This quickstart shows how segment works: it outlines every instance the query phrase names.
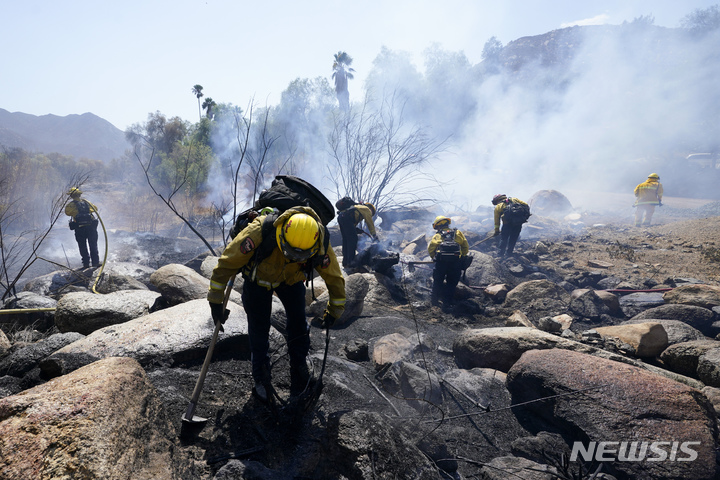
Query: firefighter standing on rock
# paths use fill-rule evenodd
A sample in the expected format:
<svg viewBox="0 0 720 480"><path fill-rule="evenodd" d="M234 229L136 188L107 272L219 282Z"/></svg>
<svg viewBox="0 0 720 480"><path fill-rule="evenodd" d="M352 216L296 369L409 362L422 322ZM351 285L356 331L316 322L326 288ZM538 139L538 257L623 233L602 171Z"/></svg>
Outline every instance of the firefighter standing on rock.
<svg viewBox="0 0 720 480"><path fill-rule="evenodd" d="M98 210L96 206L86 200L81 198L83 192L78 188L74 187L69 190L68 194L72 199L65 207L65 214L71 217L69 228L74 231L75 238L78 246L84 268L89 268L92 260L92 267L100 267L98 251L98 233L97 229L98 223L96 216Z"/></svg>
<svg viewBox="0 0 720 480"><path fill-rule="evenodd" d="M345 307L345 282L331 245L325 245L325 232L319 217L311 207L295 207L285 211L273 221L271 238L263 238L263 223L267 216L261 214L239 233L226 248L213 271L207 296L214 322L225 322L227 312L223 312L224 291L231 277L241 270L243 278L242 303L247 316L253 378L255 383L253 393L262 401L272 401L272 391L269 353L269 335L273 294L277 295L284 307L287 319L287 343L291 376L290 396L297 396L306 391L311 381L306 361L310 343L305 307L305 289L306 271L314 270L322 277L328 287L329 301L320 327L328 329L342 314ZM274 246L265 258L258 259L256 253L264 242L273 242Z"/></svg>
<svg viewBox="0 0 720 480"><path fill-rule="evenodd" d="M456 229L450 228L451 219L444 216L437 216L432 226L436 231L428 246L428 253L435 263L433 274L433 284L431 296L431 304L437 306L441 298L443 311L449 311L452 305L456 287L459 282L462 272L461 257L467 256L469 251L469 245L463 233Z"/></svg>

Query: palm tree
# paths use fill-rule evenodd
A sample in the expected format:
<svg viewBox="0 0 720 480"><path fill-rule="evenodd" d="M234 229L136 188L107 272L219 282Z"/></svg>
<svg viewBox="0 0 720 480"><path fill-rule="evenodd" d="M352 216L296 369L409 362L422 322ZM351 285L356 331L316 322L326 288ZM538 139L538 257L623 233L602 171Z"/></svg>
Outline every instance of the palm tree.
<svg viewBox="0 0 720 480"><path fill-rule="evenodd" d="M213 115L214 117L213 108L217 105L211 97L207 97L203 102L202 107L202 109L206 110L206 117L212 121Z"/></svg>
<svg viewBox="0 0 720 480"><path fill-rule="evenodd" d="M200 98L205 95L202 92L203 88L201 85L197 84L192 87L192 93L197 97L198 103L199 117L202 118L200 100Z"/></svg>
<svg viewBox="0 0 720 480"><path fill-rule="evenodd" d="M349 101L348 80L354 78L353 74L354 70L351 66L353 59L346 52L340 51L334 55L333 71L332 78L334 79L336 93L340 106L346 111L349 107Z"/></svg>

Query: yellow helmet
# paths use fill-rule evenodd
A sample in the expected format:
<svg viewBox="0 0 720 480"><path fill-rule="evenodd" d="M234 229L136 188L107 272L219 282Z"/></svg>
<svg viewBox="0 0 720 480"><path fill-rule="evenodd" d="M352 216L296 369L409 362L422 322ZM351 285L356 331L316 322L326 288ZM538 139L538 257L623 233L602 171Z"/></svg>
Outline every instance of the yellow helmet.
<svg viewBox="0 0 720 480"><path fill-rule="evenodd" d="M72 187L68 192L67 194L72 197L78 196L82 195L83 192L78 188L76 187Z"/></svg>
<svg viewBox="0 0 720 480"><path fill-rule="evenodd" d="M648 175L648 178L658 179L660 178L658 174L656 173L650 173L652 174Z"/></svg>
<svg viewBox="0 0 720 480"><path fill-rule="evenodd" d="M286 258L296 262L301 262L306 260L313 256L320 249L320 230L317 221L311 216L305 213L296 213L291 216L280 226L276 228L276 235L277 243Z"/></svg>
<svg viewBox="0 0 720 480"><path fill-rule="evenodd" d="M371 203L369 202L365 202L364 205L370 209L373 216L376 214L376 210L375 206Z"/></svg>
<svg viewBox="0 0 720 480"><path fill-rule="evenodd" d="M437 216L432 226L435 229L443 228L449 226L451 222L451 219L447 217L443 216Z"/></svg>

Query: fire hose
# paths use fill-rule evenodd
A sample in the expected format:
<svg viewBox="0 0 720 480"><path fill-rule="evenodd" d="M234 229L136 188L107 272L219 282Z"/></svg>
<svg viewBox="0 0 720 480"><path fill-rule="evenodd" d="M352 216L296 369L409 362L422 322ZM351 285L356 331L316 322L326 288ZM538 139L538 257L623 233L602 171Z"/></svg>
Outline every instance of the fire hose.
<svg viewBox="0 0 720 480"><path fill-rule="evenodd" d="M95 212L102 227L104 235L105 244L105 248L104 257L100 269L98 273L95 281L92 287L92 291L97 294L98 294L96 287L99 282L106 263L108 252L108 241L107 232L104 223L101 218L97 210Z"/></svg>

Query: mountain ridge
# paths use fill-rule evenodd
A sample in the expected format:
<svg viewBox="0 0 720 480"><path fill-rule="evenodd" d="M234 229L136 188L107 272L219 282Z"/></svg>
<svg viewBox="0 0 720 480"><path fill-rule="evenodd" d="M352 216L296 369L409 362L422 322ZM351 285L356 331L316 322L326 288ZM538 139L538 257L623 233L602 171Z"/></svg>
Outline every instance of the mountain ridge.
<svg viewBox="0 0 720 480"><path fill-rule="evenodd" d="M130 146L126 140L123 132L106 120L90 112L60 116L50 114L39 116L18 112L10 112L0 107L0 146L7 148L20 148L41 153L58 153L75 157L76 159L85 158L108 162L113 159L121 157Z"/></svg>

